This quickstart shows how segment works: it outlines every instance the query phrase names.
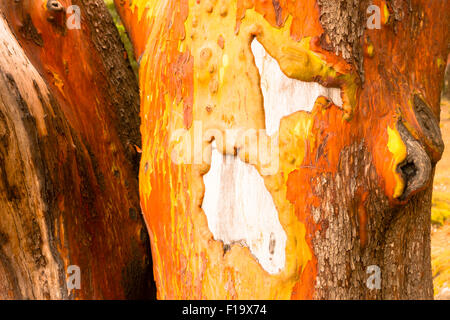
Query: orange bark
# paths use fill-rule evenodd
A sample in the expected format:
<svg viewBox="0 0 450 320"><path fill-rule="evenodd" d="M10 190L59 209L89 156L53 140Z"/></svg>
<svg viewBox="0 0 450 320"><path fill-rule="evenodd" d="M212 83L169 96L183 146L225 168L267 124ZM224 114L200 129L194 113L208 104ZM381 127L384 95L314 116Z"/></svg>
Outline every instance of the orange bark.
<svg viewBox="0 0 450 320"><path fill-rule="evenodd" d="M367 30L362 25L363 34L353 48L343 47L353 56L345 59L333 49L335 35L320 20L320 1L311 0L298 2L286 1L119 1L115 2L131 36L140 64L141 111L143 143L140 176L141 204L150 234L158 298L274 299L279 298L305 299L318 298L413 298L416 285L418 297L429 297L431 280L428 261L417 266L425 279L418 285L408 271L413 262L396 255L383 260L383 235L394 215L405 217L419 207L421 225L419 242L429 240L426 222L428 203L421 207L417 204L429 194L431 177L417 187L409 190L414 177L404 176L402 166L411 155L401 123L426 152L428 161L436 164L442 153L440 137L432 135L419 119L418 105L426 105L429 122L439 118L439 97L443 73L448 52L449 1L412 0L409 9L404 2L373 0L383 13L381 29ZM325 86L340 88L344 107L317 102L312 111L293 115L291 121L305 125L302 134L291 138L292 144L282 147L300 159L292 169L284 158L280 158L283 178L276 188L268 188L277 204L291 209L278 211L291 244L286 248L287 268L277 275L267 274L247 249L237 244L226 250L221 242L214 239L201 206L204 192L201 176L209 169L208 165L177 164L172 161L174 146L171 136L176 129L193 130L192 121L200 121L207 127L222 130L226 127L260 128L262 119L258 78L247 50L254 36L262 43L269 54L277 60L285 74L303 81L316 81ZM365 285L365 269L372 261L380 264L387 272L397 264L406 264L404 271L386 277L391 283L378 292L369 291ZM350 249L336 248L336 256L327 257L344 233L339 227L357 230L348 241ZM408 222L396 227L403 236L415 221L412 217ZM297 60L286 58L285 50L298 53ZM364 16L366 2L355 1ZM358 44L362 47L361 57L356 58ZM244 118L240 113L244 109L252 116ZM426 244L420 252L425 257L428 251ZM206 101L216 102L214 108L206 106ZM313 210L321 212L318 219L313 217ZM333 266L342 271L339 280ZM338 218L349 223L338 225ZM304 67L299 61L310 61ZM213 54L204 54L207 47ZM246 101L256 101L257 107ZM203 65L210 66L207 74ZM396 234L392 241L400 239Z"/></svg>

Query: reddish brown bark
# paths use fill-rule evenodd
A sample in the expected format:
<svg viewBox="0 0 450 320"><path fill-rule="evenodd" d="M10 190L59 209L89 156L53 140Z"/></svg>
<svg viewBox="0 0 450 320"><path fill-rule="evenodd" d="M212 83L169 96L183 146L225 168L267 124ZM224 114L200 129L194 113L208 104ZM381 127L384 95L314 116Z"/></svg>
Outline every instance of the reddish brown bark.
<svg viewBox="0 0 450 320"><path fill-rule="evenodd" d="M150 251L147 232L141 216L138 196L137 169L139 158L136 148L140 144L138 112L138 88L116 29L103 1L97 0L72 1L22 0L24 1L0 1L1 36L0 49L0 132L1 136L0 161L0 298L13 299L104 299L151 298L153 294ZM65 10L71 5L77 5L81 10L81 29L67 29ZM81 289L68 290L66 283L67 269L69 265L79 265L81 273Z"/></svg>

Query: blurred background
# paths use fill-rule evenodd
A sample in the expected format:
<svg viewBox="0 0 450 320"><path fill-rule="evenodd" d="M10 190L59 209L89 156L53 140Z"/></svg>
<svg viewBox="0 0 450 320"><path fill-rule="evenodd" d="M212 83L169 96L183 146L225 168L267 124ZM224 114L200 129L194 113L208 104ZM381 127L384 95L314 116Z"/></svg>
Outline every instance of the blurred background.
<svg viewBox="0 0 450 320"><path fill-rule="evenodd" d="M441 107L441 131L446 147L441 161L437 164L435 176L433 192L432 223L432 239L431 248L434 289L435 299L441 299L450 300L450 194L450 54L447 65L444 87L442 92ZM124 27L116 11L112 0L105 0L108 8L114 20L126 49L130 63L135 73L138 78L138 67L133 54L132 46L128 38Z"/></svg>
<svg viewBox="0 0 450 320"><path fill-rule="evenodd" d="M443 140L446 145L441 161L437 164L433 189L432 226L432 240L431 247L433 276L435 299L441 299L450 300L450 198L450 55L447 61L447 66L444 87L441 100L441 129Z"/></svg>

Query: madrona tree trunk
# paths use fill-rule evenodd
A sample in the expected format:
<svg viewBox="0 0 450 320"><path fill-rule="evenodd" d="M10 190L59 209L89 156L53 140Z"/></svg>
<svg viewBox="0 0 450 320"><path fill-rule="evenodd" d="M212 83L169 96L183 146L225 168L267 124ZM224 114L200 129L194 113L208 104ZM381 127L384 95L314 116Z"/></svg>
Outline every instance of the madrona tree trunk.
<svg viewBox="0 0 450 320"><path fill-rule="evenodd" d="M116 0L116 5L132 39L140 65L142 156L139 176L141 204L150 235L158 298L319 299L394 299L433 298L430 257L430 200L434 166L444 149L439 129L439 100L449 41L449 1L405 0L300 0L296 1L224 0Z"/></svg>
<svg viewBox="0 0 450 320"><path fill-rule="evenodd" d="M149 298L152 294L151 258L148 237L140 212L137 181L138 157L135 146L140 144L138 109L139 100L137 82L124 55L124 50L109 13L101 0L58 1L36 0L0 0L0 299L98 299Z"/></svg>

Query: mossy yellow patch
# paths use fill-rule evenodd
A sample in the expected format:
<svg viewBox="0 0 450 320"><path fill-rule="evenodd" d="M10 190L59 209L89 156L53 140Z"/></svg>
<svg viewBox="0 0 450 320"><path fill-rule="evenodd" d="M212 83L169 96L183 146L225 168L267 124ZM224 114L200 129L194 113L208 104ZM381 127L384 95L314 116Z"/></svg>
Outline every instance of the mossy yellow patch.
<svg viewBox="0 0 450 320"><path fill-rule="evenodd" d="M309 137L309 133L312 126L313 120L312 116L305 112L300 111L282 119L280 123L279 143L280 145L280 160L281 169L284 174L284 183L286 183L290 172L291 172L300 166L303 162L306 151L306 146L305 142L307 137Z"/></svg>
<svg viewBox="0 0 450 320"><path fill-rule="evenodd" d="M148 5L148 1L146 0L135 0L130 3L130 7L133 12L137 9L138 17L138 21L142 20L141 19L145 9L148 8L147 3Z"/></svg>
<svg viewBox="0 0 450 320"><path fill-rule="evenodd" d="M373 44L369 44L367 47L367 54L369 57L373 57L374 53L374 48Z"/></svg>
<svg viewBox="0 0 450 320"><path fill-rule="evenodd" d="M384 4L383 7L383 12L385 20L385 23L387 23L389 19L390 14L389 11L389 10L386 4Z"/></svg>
<svg viewBox="0 0 450 320"><path fill-rule="evenodd" d="M440 69L444 67L445 67L446 63L443 59L439 57L436 62L438 68Z"/></svg>
<svg viewBox="0 0 450 320"><path fill-rule="evenodd" d="M403 192L405 185L404 181L400 174L396 170L398 165L406 159L407 154L407 150L405 145L403 142L399 133L396 129L392 129L389 127L387 128L388 132L388 149L393 155L393 162L391 168L394 176L395 182L395 186L394 191L392 196L394 199L400 197Z"/></svg>
<svg viewBox="0 0 450 320"><path fill-rule="evenodd" d="M433 224L443 225L447 222L450 222L450 194L447 192L442 192L434 190L433 192L432 205L432 209L431 220Z"/></svg>

